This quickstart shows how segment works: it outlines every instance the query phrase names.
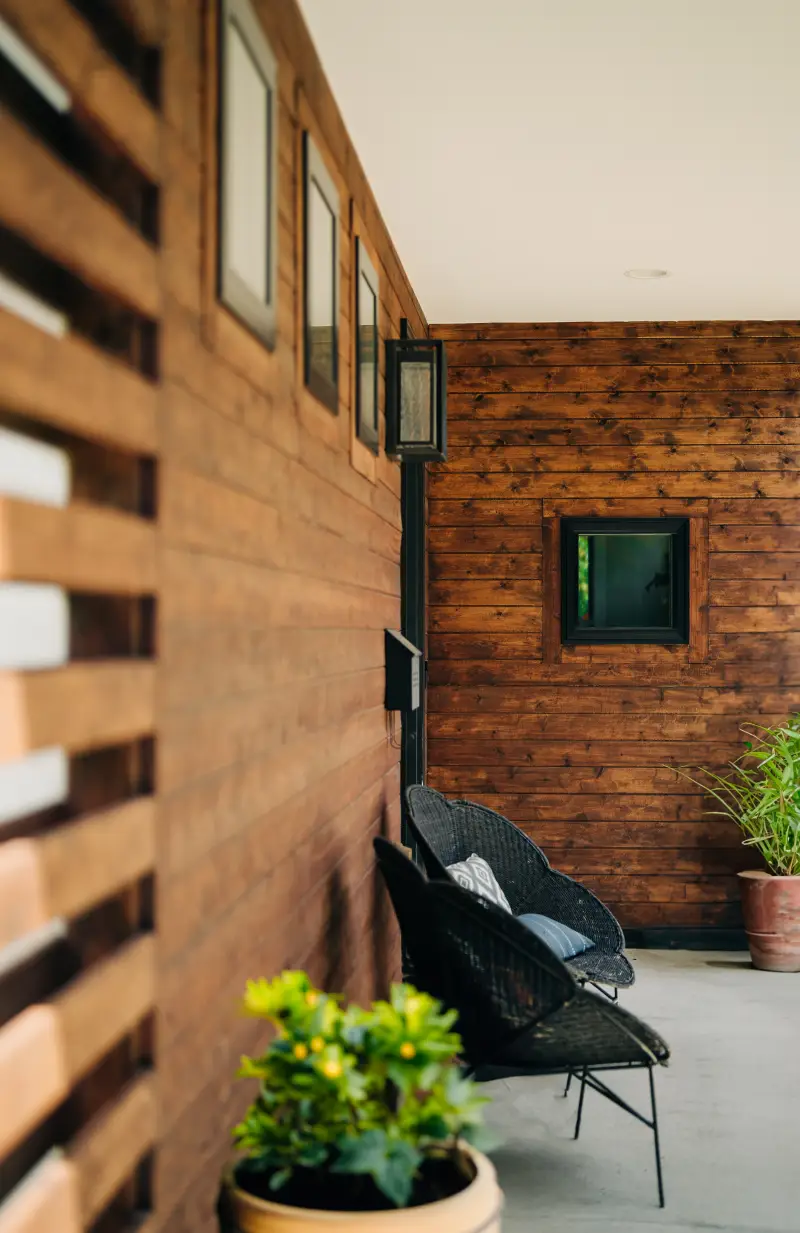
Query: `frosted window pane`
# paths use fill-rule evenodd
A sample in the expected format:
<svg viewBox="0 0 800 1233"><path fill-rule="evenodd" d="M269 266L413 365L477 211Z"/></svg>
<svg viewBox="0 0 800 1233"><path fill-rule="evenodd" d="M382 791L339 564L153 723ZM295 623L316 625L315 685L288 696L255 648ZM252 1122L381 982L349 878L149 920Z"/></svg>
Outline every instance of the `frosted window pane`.
<svg viewBox="0 0 800 1233"><path fill-rule="evenodd" d="M268 190L270 93L235 24L230 24L227 42L227 112L226 135L227 178L226 215L229 266L261 301L267 302L269 281L268 254L269 227Z"/></svg>
<svg viewBox="0 0 800 1233"><path fill-rule="evenodd" d="M431 441L432 427L432 417L431 366L426 363L404 362L401 366L401 412L400 437L403 442L427 443Z"/></svg>
<svg viewBox="0 0 800 1233"><path fill-rule="evenodd" d="M309 281L308 316L311 368L335 384L334 345L335 301L335 233L336 219L316 182L312 178L310 188L308 231L308 277Z"/></svg>

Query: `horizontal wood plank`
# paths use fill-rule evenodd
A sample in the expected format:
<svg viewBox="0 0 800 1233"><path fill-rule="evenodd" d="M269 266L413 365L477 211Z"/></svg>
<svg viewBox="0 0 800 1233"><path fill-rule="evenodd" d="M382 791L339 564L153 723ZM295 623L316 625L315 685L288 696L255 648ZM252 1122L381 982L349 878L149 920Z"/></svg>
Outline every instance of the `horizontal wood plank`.
<svg viewBox="0 0 800 1233"><path fill-rule="evenodd" d="M542 620L542 605L528 606L513 605L508 607L450 606L431 606L429 613L429 630L434 631L450 630L455 631L540 631Z"/></svg>
<svg viewBox="0 0 800 1233"><path fill-rule="evenodd" d="M603 393L665 391L691 392L698 391L749 391L780 392L797 390L800 380L800 364L759 364L755 363L707 364L677 364L634 364L567 366L550 365L494 368L477 366L451 367L448 371L448 387L455 393L490 392L509 393L546 392L551 391Z"/></svg>
<svg viewBox="0 0 800 1233"><path fill-rule="evenodd" d="M477 472L484 476L496 473L520 475L541 472L614 472L699 472L750 471L755 472L800 471L800 449L748 445L739 447L716 447L686 446L679 450L674 446L645 446L630 448L611 446L598 447L587 446L510 446L499 449L490 447L468 446L453 450L446 464L435 464L435 471L451 475Z"/></svg>
<svg viewBox="0 0 800 1233"><path fill-rule="evenodd" d="M741 716L703 713L666 713L606 714L600 732L595 715L570 715L558 713L536 714L522 710L514 713L487 710L473 712L435 713L430 715L429 730L431 737L479 737L495 740L569 740L590 742L599 739L646 742L655 741L743 741ZM767 724L780 723L785 714L782 708L769 717L765 716L759 721Z"/></svg>
<svg viewBox="0 0 800 1233"><path fill-rule="evenodd" d="M434 324L430 326L431 336L447 340L506 340L595 338L623 340L641 338L649 339L672 338L712 338L735 339L743 337L770 338L787 338L800 337L800 321L757 320L753 321L669 321L574 322L474 323Z"/></svg>
<svg viewBox="0 0 800 1233"><path fill-rule="evenodd" d="M696 419L700 417L729 418L752 418L797 417L800 413L800 391L792 388L779 393L763 392L756 394L710 389L706 391L661 391L561 392L527 392L471 393L448 391L448 420L492 421L539 420L594 420L601 423L608 419Z"/></svg>
<svg viewBox="0 0 800 1233"><path fill-rule="evenodd" d="M60 825L34 838L11 839L0 848L0 948L60 917L70 920L153 870L155 858L155 809L152 799L142 798Z"/></svg>
<svg viewBox="0 0 800 1233"><path fill-rule="evenodd" d="M738 500L719 501L713 499L709 504L710 524L723 524L728 526L738 524L753 525L769 523L779 526L800 526L800 499L788 500L760 500L756 501Z"/></svg>
<svg viewBox="0 0 800 1233"><path fill-rule="evenodd" d="M75 979L51 1001L30 1006L0 1029L0 1082L5 1095L0 1122L0 1151L7 1152L16 1145L62 1101L76 1081L86 1074L111 1046L135 1026L152 1006L154 994L154 949L152 937L144 936L128 943Z"/></svg>
<svg viewBox="0 0 800 1233"><path fill-rule="evenodd" d="M522 793L615 794L676 794L685 797L692 789L685 779L670 768L654 766L581 766L559 767L505 765L441 767L430 761L428 773L439 789L449 795L466 793L471 799L473 793L494 793L499 794Z"/></svg>
<svg viewBox="0 0 800 1233"><path fill-rule="evenodd" d="M0 221L52 258L98 289L107 292L152 320L159 315L161 296L156 252L117 212L6 112L0 112L0 140L9 164L15 166L15 174L0 179Z"/></svg>
<svg viewBox="0 0 800 1233"><path fill-rule="evenodd" d="M0 497L0 579L51 582L72 590L120 594L143 595L152 591L156 584L156 536L154 524L118 511L77 503L61 509Z"/></svg>
<svg viewBox="0 0 800 1233"><path fill-rule="evenodd" d="M473 688L443 687L430 689L428 710L460 713L487 711L517 711L574 715L603 715L648 713L679 714L703 713L707 710L714 714L749 713L755 716L768 713L788 713L800 705L800 689L778 689L766 691L759 689L693 688L644 686L623 688L578 688L565 685L561 688L550 686L538 688L533 692L523 686Z"/></svg>
<svg viewBox="0 0 800 1233"><path fill-rule="evenodd" d="M693 365L766 364L788 365L800 363L800 340L751 337L722 339L701 338L656 338L632 340L587 338L552 340L537 339L497 340L449 340L446 348L449 368L480 366L499 368L586 365Z"/></svg>
<svg viewBox="0 0 800 1233"><path fill-rule="evenodd" d="M601 421L513 421L511 426L492 421L455 420L448 428L448 460L456 460L475 448L531 447L548 445L565 447L644 446L661 446L790 445L800 443L800 423L793 419L766 419L762 420L729 418L720 422L707 420L618 420L610 417Z"/></svg>
<svg viewBox="0 0 800 1233"><path fill-rule="evenodd" d="M73 664L65 668L31 673L0 672L0 760L21 758L33 750L54 745L73 751L118 743L152 732L155 722L155 666L147 662L110 661L101 663Z"/></svg>
<svg viewBox="0 0 800 1233"><path fill-rule="evenodd" d="M58 79L68 88L79 111L87 113L97 122L114 145L123 150L138 167L155 183L160 178L160 148L159 117L128 77L98 42L91 28L65 0L51 0L46 10L25 0L5 0L4 8L7 17L34 51L49 65Z"/></svg>
<svg viewBox="0 0 800 1233"><path fill-rule="evenodd" d="M55 339L0 308L0 389L5 409L125 450L150 454L155 453L158 437L156 420L158 391L154 385L77 337Z"/></svg>
<svg viewBox="0 0 800 1233"><path fill-rule="evenodd" d="M791 580L800 578L800 552L723 552L713 551L709 557L709 574L711 579L762 579Z"/></svg>
<svg viewBox="0 0 800 1233"><path fill-rule="evenodd" d="M465 501L450 501L432 500L428 502L428 527L448 526L489 527L540 527L542 522L542 501L521 499L500 501L481 500Z"/></svg>
<svg viewBox="0 0 800 1233"><path fill-rule="evenodd" d="M431 581L428 590L428 601L430 605L456 605L464 607L480 605L531 605L541 601L542 589L540 580L526 579L472 579L454 581Z"/></svg>
<svg viewBox="0 0 800 1233"><path fill-rule="evenodd" d="M449 527L437 526L430 528L428 535L428 548L431 553L535 553L541 551L542 541L541 528L537 526L527 527Z"/></svg>
<svg viewBox="0 0 800 1233"><path fill-rule="evenodd" d="M527 831L526 825L541 821L630 822L699 822L703 820L705 809L701 795L685 796L674 794L644 795L540 793L531 794L519 793L504 794L469 792L469 799L500 813ZM430 776L430 786L439 788L436 776ZM456 789L447 794L457 797L467 794Z"/></svg>
<svg viewBox="0 0 800 1233"><path fill-rule="evenodd" d="M796 470L788 469L784 471L756 472L719 471L693 472L598 472L587 474L579 472L542 472L535 474L476 473L466 474L440 472L430 475L430 495L435 498L456 500L490 498L494 500L521 497L533 498L634 497L640 498L735 497L796 497L800 491L800 479Z"/></svg>
<svg viewBox="0 0 800 1233"><path fill-rule="evenodd" d="M709 547L712 552L749 552L768 553L793 552L800 553L800 526L794 525L732 525L712 526L709 533Z"/></svg>
<svg viewBox="0 0 800 1233"><path fill-rule="evenodd" d="M46 1155L10 1194L0 1208L0 1233L63 1233L84 1233L77 1176L75 1171L59 1150L53 1150Z"/></svg>
<svg viewBox="0 0 800 1233"><path fill-rule="evenodd" d="M541 554L531 552L518 555L502 551L489 553L469 552L438 552L429 558L429 573L431 580L464 578L468 579L491 578L542 579Z"/></svg>
<svg viewBox="0 0 800 1233"><path fill-rule="evenodd" d="M66 1152L66 1160L76 1173L83 1228L89 1228L127 1180L132 1177L139 1162L154 1144L157 1136L157 1106L155 1078L150 1074L145 1074L130 1082L109 1107L104 1109L70 1143Z"/></svg>
<svg viewBox="0 0 800 1233"><path fill-rule="evenodd" d="M683 741L649 740L646 745L634 740L606 740L600 732L596 740L520 740L462 736L458 738L431 737L428 743L428 761L432 766L485 768L490 766L513 767L641 767L645 757L650 766L657 767L666 764L683 767L695 764L722 766L740 751L734 742Z"/></svg>
<svg viewBox="0 0 800 1233"><path fill-rule="evenodd" d="M547 853L554 867L564 870L567 863L565 854L577 852L589 860L594 851L603 852L611 850L652 851L663 863L662 851L697 852L700 859L715 850L731 851L741 836L734 822L711 820L693 822L589 821L573 820L564 822L538 822L526 825L525 830Z"/></svg>

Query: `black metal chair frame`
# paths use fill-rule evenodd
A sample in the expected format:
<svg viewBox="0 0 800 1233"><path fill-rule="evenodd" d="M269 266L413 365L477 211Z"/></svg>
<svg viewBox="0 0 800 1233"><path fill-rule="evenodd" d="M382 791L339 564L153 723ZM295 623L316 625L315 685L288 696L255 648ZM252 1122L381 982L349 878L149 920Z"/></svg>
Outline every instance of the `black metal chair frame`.
<svg viewBox="0 0 800 1233"><path fill-rule="evenodd" d="M567 966L580 982L589 984L614 1001L617 988L633 985L636 975L624 952L624 935L617 920L601 900L579 882L552 868L545 853L511 821L487 807L465 800L448 800L439 791L418 784L407 788L408 824L423 865L430 879L452 879L446 867L466 859L474 852L488 861L516 916L537 911L581 932L595 943L595 947L567 961ZM603 986L610 986L614 993L608 994Z"/></svg>
<svg viewBox="0 0 800 1233"><path fill-rule="evenodd" d="M573 1075L580 1076L580 1091L574 1137L579 1138L588 1087L648 1127L653 1132L659 1205L664 1206L664 1187L653 1067L667 1064L670 1050L654 1030L617 1005L581 987L572 971L541 941L512 916L449 880L430 880L398 847L381 838L374 841L379 864L396 912L414 984L460 1012L457 1026L463 1038L465 1071L481 1082L521 1076L568 1075L565 1097ZM648 1071L651 1116L642 1114L610 1087L601 1075L636 1069Z"/></svg>

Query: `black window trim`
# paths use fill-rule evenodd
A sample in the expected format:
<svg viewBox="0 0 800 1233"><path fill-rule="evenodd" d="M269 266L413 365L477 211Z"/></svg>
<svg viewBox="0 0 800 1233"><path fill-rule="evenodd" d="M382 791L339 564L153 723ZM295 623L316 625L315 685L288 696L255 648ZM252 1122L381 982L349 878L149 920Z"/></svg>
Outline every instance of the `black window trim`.
<svg viewBox="0 0 800 1233"><path fill-rule="evenodd" d="M218 291L221 302L271 349L275 348L277 323L278 208L278 62L249 0L222 0L220 11L221 30L219 44L219 122L218 129L219 175L218 211L219 257ZM229 264L231 213L229 209L230 181L230 148L227 138L228 108L228 37L232 25L236 29L266 87L268 112L267 121L268 152L267 161L268 174L265 225L267 229L267 299L259 297Z"/></svg>
<svg viewBox="0 0 800 1233"><path fill-rule="evenodd" d="M380 344L379 322L380 310L380 285L379 276L371 260L361 237L356 235L354 326L355 350L354 360L355 370L356 437L377 456L379 452L380 420L379 393L379 366ZM363 277L374 296L375 315L374 320L375 336L373 354L373 393L375 413L375 425L366 423L362 418L361 397L361 357L360 312Z"/></svg>
<svg viewBox="0 0 800 1233"><path fill-rule="evenodd" d="M654 518L562 517L560 521L561 557L562 642L567 645L608 644L648 644L662 645L689 644L689 581L690 573L689 550L689 517ZM633 534L642 533L671 534L673 541L672 609L675 621L668 627L641 629L623 627L606 630L581 627L578 622L578 535L602 531Z"/></svg>
<svg viewBox="0 0 800 1233"><path fill-rule="evenodd" d="M303 203L303 356L304 380L307 390L334 414L339 412L339 361L340 251L341 207L339 192L310 133L305 130L303 145L304 154ZM309 249L310 202L312 182L316 185L334 217L333 272L333 327L332 354L334 378L332 382L311 367L311 353L309 319L310 276Z"/></svg>

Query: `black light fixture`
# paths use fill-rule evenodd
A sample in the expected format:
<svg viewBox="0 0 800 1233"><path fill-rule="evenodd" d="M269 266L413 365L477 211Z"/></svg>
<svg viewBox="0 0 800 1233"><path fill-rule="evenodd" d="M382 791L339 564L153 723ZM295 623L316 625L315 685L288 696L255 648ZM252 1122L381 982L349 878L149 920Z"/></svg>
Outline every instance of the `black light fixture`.
<svg viewBox="0 0 800 1233"><path fill-rule="evenodd" d="M386 341L386 453L421 460L446 460L446 401L447 367L445 345L440 339L404 338Z"/></svg>

